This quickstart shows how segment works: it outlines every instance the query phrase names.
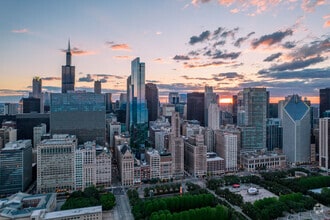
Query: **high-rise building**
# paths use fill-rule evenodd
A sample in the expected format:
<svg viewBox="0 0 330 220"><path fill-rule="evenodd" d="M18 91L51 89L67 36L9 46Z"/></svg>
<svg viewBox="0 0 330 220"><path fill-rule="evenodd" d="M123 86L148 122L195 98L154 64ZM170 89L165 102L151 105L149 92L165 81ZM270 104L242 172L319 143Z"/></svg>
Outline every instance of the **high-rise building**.
<svg viewBox="0 0 330 220"><path fill-rule="evenodd" d="M105 99L106 109L106 113L109 113L113 111L112 102L112 93L105 93Z"/></svg>
<svg viewBox="0 0 330 220"><path fill-rule="evenodd" d="M324 114L327 110L330 110L330 88L323 88L325 89L320 89L319 94L320 102L319 106L320 106L319 112L320 112L319 116L320 118L325 117Z"/></svg>
<svg viewBox="0 0 330 220"><path fill-rule="evenodd" d="M134 157L132 153L131 148L126 144L121 145L117 146L117 153L118 151L117 157L119 172L119 173L121 180L122 186L129 186L134 185Z"/></svg>
<svg viewBox="0 0 330 220"><path fill-rule="evenodd" d="M154 121L157 119L159 110L159 104L158 89L156 85L152 83L147 83L145 86L145 93L147 105L148 111L148 120L150 121Z"/></svg>
<svg viewBox="0 0 330 220"><path fill-rule="evenodd" d="M6 144L4 148L0 150L0 195L13 194L21 191L25 191L31 182L32 178L32 146L30 140L17 140L19 141L10 142Z"/></svg>
<svg viewBox="0 0 330 220"><path fill-rule="evenodd" d="M173 176L176 178L182 178L184 175L184 143L180 133L180 119L179 114L178 112L174 112L172 113L171 122L172 130L170 135L169 138L169 152L170 152L172 156Z"/></svg>
<svg viewBox="0 0 330 220"><path fill-rule="evenodd" d="M268 99L269 95L265 88L244 88L243 92L238 95L238 102L239 106L238 109L238 113L244 113L243 121L242 127L246 126L255 128L255 142L251 149L243 149L246 150L258 150L266 148L266 129L267 111Z"/></svg>
<svg viewBox="0 0 330 220"><path fill-rule="evenodd" d="M232 98L232 110L233 124L237 124L237 120L238 106L238 98L237 100L238 96L237 95L233 95Z"/></svg>
<svg viewBox="0 0 330 220"><path fill-rule="evenodd" d="M203 135L198 135L192 136L187 139L184 143L184 162L186 169L189 173L195 177L201 177L206 176L207 168L207 148L205 144L204 146L204 139Z"/></svg>
<svg viewBox="0 0 330 220"><path fill-rule="evenodd" d="M109 144L110 148L114 148L115 146L114 142L115 142L114 138L116 135L120 135L121 133L121 123L117 122L113 121L115 122L110 122L108 123L109 131Z"/></svg>
<svg viewBox="0 0 330 220"><path fill-rule="evenodd" d="M2 149L7 143L16 141L17 139L17 129L10 127L2 126L4 127L0 128L0 149Z"/></svg>
<svg viewBox="0 0 330 220"><path fill-rule="evenodd" d="M47 130L48 131L49 131L50 119L50 115L45 113L46 114L34 113L31 113L27 114L20 114L16 115L17 135L17 139L29 139L33 140L33 129L34 127L39 125L42 123L46 124Z"/></svg>
<svg viewBox="0 0 330 220"><path fill-rule="evenodd" d="M329 172L330 170L330 131L330 118L328 117L324 118L320 118L319 123L319 165L321 169Z"/></svg>
<svg viewBox="0 0 330 220"><path fill-rule="evenodd" d="M204 143L207 147L207 152L214 152L215 141L214 138L214 130L210 128L206 128L206 130L205 128L203 132L204 134Z"/></svg>
<svg viewBox="0 0 330 220"><path fill-rule="evenodd" d="M75 66L71 66L71 59L72 55L70 47L70 40L68 43L68 48L66 52L66 65L64 66L62 66L62 93L66 93L69 91L74 91L75 89Z"/></svg>
<svg viewBox="0 0 330 220"><path fill-rule="evenodd" d="M204 118L204 99L205 101L204 93L197 92L187 93L187 120L198 120L203 127L205 123Z"/></svg>
<svg viewBox="0 0 330 220"><path fill-rule="evenodd" d="M100 80L96 80L95 82L94 80L94 93L99 94L101 94L101 81Z"/></svg>
<svg viewBox="0 0 330 220"><path fill-rule="evenodd" d="M97 183L96 172L97 174L96 168L97 170L96 161L96 149L95 142L86 142L82 145L79 145L75 150L74 155L75 153L75 159L74 163L75 169L75 190L80 190L84 191L84 189L90 186L95 186Z"/></svg>
<svg viewBox="0 0 330 220"><path fill-rule="evenodd" d="M300 96L296 95L286 97L286 102L282 110L283 120L282 119L283 133L283 151L287 158L288 162L293 163L306 162L310 162L311 148L311 143L310 139L311 133L310 108L304 101L302 101Z"/></svg>
<svg viewBox="0 0 330 220"><path fill-rule="evenodd" d="M268 151L272 151L276 148L282 149L282 129L281 120L278 118L271 118L267 119L267 149Z"/></svg>
<svg viewBox="0 0 330 220"><path fill-rule="evenodd" d="M100 148L96 148L96 184L97 186L110 187L112 178L111 179L112 174L111 169L112 169L111 162L112 157L111 153L107 148L99 147Z"/></svg>
<svg viewBox="0 0 330 220"><path fill-rule="evenodd" d="M239 137L237 133L238 132L234 130L230 132L224 131L218 131L215 133L216 141L216 152L219 156L225 160L225 167L226 171L235 171L237 170L238 162L237 160L239 151L238 148L238 141Z"/></svg>
<svg viewBox="0 0 330 220"><path fill-rule="evenodd" d="M34 77L32 83L32 94L31 94L33 98L41 98L42 96L42 79L39 77Z"/></svg>
<svg viewBox="0 0 330 220"><path fill-rule="evenodd" d="M33 148L37 149L36 148L38 143L39 144L41 142L41 138L45 133L46 135L46 124L42 123L41 124L33 128Z"/></svg>
<svg viewBox="0 0 330 220"><path fill-rule="evenodd" d="M69 191L69 192L75 190L75 166L74 168L75 160L75 150L77 146L77 138L73 135L53 135L53 139L42 140L44 141L40 142L37 148L37 192L41 193L48 192L54 192L58 190Z"/></svg>
<svg viewBox="0 0 330 220"><path fill-rule="evenodd" d="M106 116L104 94L87 93L84 92L80 93L51 93L50 130L51 134L67 134L76 135L80 145L86 142L95 140L97 144L104 145L105 141L105 114Z"/></svg>
<svg viewBox="0 0 330 220"><path fill-rule="evenodd" d="M208 127L214 130L219 129L220 119L220 111L219 107L217 103L210 103L208 109Z"/></svg>
<svg viewBox="0 0 330 220"><path fill-rule="evenodd" d="M209 114L208 113L209 107L211 103L214 104L218 104L218 99L217 94L213 92L213 87L211 86L207 86L206 84L204 94L204 117L205 125L207 128L209 120L208 119Z"/></svg>
<svg viewBox="0 0 330 220"><path fill-rule="evenodd" d="M180 97L178 92L170 92L168 96L168 103L171 104L178 104L180 101Z"/></svg>
<svg viewBox="0 0 330 220"><path fill-rule="evenodd" d="M43 108L41 104L41 99L39 98L30 97L28 98L22 98L23 106L23 113L33 113L31 112L38 113L43 113Z"/></svg>
<svg viewBox="0 0 330 220"><path fill-rule="evenodd" d="M134 148L140 148L145 142L147 138L148 118L148 112L146 104L145 95L145 63L140 63L140 58L138 57L131 62L131 74L127 80L127 98L126 121L126 128L130 131L132 138L131 146Z"/></svg>
<svg viewBox="0 0 330 220"><path fill-rule="evenodd" d="M153 179L158 179L160 176L160 155L158 151L153 149L146 152L146 160L150 167L150 178Z"/></svg>

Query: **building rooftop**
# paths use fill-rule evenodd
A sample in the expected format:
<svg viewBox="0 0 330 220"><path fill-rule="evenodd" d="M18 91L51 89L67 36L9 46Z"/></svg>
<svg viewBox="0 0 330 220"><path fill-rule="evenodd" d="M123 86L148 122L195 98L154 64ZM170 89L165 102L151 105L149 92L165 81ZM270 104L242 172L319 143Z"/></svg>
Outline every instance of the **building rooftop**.
<svg viewBox="0 0 330 220"><path fill-rule="evenodd" d="M67 210L63 211L59 211L47 213L45 215L43 218L44 219L54 219L66 217L71 217L79 215L88 214L90 214L102 212L102 206L95 206L91 207L83 208Z"/></svg>

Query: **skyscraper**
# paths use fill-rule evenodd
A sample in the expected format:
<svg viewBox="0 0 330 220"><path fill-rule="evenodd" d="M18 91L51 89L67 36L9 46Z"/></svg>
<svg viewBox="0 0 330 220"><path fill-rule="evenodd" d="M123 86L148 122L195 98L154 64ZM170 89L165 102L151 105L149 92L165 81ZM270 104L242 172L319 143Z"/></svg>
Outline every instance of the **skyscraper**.
<svg viewBox="0 0 330 220"><path fill-rule="evenodd" d="M310 107L303 101L302 101L300 96L296 95L293 95L286 98L286 102L282 110L283 119L282 123L283 129L283 151L287 158L288 162L294 163L301 162L310 162L311 148L310 143L311 130L310 111Z"/></svg>
<svg viewBox="0 0 330 220"><path fill-rule="evenodd" d="M184 173L184 144L183 139L180 134L180 119L179 114L178 112L174 112L172 113L171 122L172 130L170 135L169 138L169 151L171 152L172 158L173 176L177 178L179 178L183 177Z"/></svg>
<svg viewBox="0 0 330 220"><path fill-rule="evenodd" d="M220 119L220 111L219 107L217 103L210 103L208 110L208 127L214 130L219 129Z"/></svg>
<svg viewBox="0 0 330 220"><path fill-rule="evenodd" d="M90 141L96 140L96 143L103 145L105 141L105 118L106 112L104 94L86 93L68 93L64 94L56 93L52 93L51 96L50 128L51 134L71 134L76 135L80 144Z"/></svg>
<svg viewBox="0 0 330 220"><path fill-rule="evenodd" d="M319 121L319 165L321 169L328 171L330 171L330 131L329 133L330 125L330 118L326 117L328 118L321 118Z"/></svg>
<svg viewBox="0 0 330 220"><path fill-rule="evenodd" d="M320 118L324 117L324 115L325 111L330 110L330 88L323 88L325 89L320 89L319 93L320 101L320 107L319 112L320 112L319 116Z"/></svg>
<svg viewBox="0 0 330 220"><path fill-rule="evenodd" d="M34 77L32 83L32 97L35 98L41 98L42 92L41 94L42 90L42 79L39 77Z"/></svg>
<svg viewBox="0 0 330 220"><path fill-rule="evenodd" d="M127 80L127 110L126 123L127 129L131 132L132 140L131 146L135 148L142 144L144 144L147 137L148 117L148 112L146 104L145 95L145 63L140 63L140 58L138 57L131 62L131 74Z"/></svg>
<svg viewBox="0 0 330 220"><path fill-rule="evenodd" d="M32 149L31 140L20 140L12 142L6 144L4 148L0 150L0 195L13 194L21 191L21 192L25 191L31 182L32 178Z"/></svg>
<svg viewBox="0 0 330 220"><path fill-rule="evenodd" d="M94 93L99 94L101 94L101 81L97 80L95 81L94 82Z"/></svg>
<svg viewBox="0 0 330 220"><path fill-rule="evenodd" d="M179 94L178 92L170 92L168 96L168 103L171 104L178 104L180 99Z"/></svg>
<svg viewBox="0 0 330 220"><path fill-rule="evenodd" d="M240 113L244 113L243 122L243 126L247 126L255 129L255 143L253 149L244 149L247 150L258 150L266 148L266 133L267 107L268 93L265 88L244 88L243 92L238 95L238 102L240 106L238 108Z"/></svg>
<svg viewBox="0 0 330 220"><path fill-rule="evenodd" d="M187 120L198 120L203 127L204 125L204 99L205 101L204 93L197 92L187 93Z"/></svg>
<svg viewBox="0 0 330 220"><path fill-rule="evenodd" d="M146 93L146 99L148 111L148 120L150 121L154 121L157 119L158 115L159 98L158 97L158 89L156 85L152 83L148 83L145 85Z"/></svg>
<svg viewBox="0 0 330 220"><path fill-rule="evenodd" d="M216 103L217 105L217 97L216 93L213 92L213 87L211 86L205 86L204 97L204 118L206 128L208 125L208 113L209 105L212 103Z"/></svg>
<svg viewBox="0 0 330 220"><path fill-rule="evenodd" d="M66 65L64 66L62 66L62 93L66 93L69 91L74 91L75 87L75 66L71 66L71 57L72 55L70 47L70 40L68 43L68 48L66 52Z"/></svg>

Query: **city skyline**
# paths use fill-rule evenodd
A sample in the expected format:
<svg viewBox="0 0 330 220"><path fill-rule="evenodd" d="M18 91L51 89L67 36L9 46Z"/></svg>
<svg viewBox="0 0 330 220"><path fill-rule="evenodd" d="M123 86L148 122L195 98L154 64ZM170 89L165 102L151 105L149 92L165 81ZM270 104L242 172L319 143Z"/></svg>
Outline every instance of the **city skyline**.
<svg viewBox="0 0 330 220"><path fill-rule="evenodd" d="M296 94L309 97L313 103L318 102L319 89L328 87L330 80L330 68L328 58L330 54L330 2L326 0L281 1L277 0L262 1L206 0L139 1L139 3L132 1L111 2L105 1L92 2L86 1L67 1L46 2L37 0L32 2L10 1L2 1L0 9L0 32L3 37L1 43L0 58L0 102L4 96L19 97L26 96L31 91L33 77L38 76L42 79L43 91L54 92L61 92L61 66L65 64L65 55L68 39L71 43L72 65L76 67L76 90L93 91L94 81L99 79L102 83L102 92L112 92L116 98L119 93L126 93L126 80L130 73L130 61L139 56L146 64L146 83L155 83L159 90L159 95L164 97L170 92L188 93L195 91L203 91L205 85L213 86L215 92L226 98L248 87L265 87L273 98L278 97L284 99L286 95Z"/></svg>

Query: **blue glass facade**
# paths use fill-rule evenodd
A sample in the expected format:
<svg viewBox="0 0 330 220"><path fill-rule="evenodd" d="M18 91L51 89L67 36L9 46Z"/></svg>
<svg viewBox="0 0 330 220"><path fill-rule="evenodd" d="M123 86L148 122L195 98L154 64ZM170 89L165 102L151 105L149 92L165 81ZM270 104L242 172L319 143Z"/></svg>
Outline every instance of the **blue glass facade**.
<svg viewBox="0 0 330 220"><path fill-rule="evenodd" d="M31 182L32 178L32 145L30 140L20 140L20 141L8 143L5 148L0 151L0 195L14 194L20 191L24 191L28 187Z"/></svg>
<svg viewBox="0 0 330 220"><path fill-rule="evenodd" d="M147 136L143 134L147 132L147 126L141 126L148 123L148 111L145 98L145 63L140 63L140 59L136 57L131 63L131 76L128 77L127 82L127 101L128 99L127 107L127 111L126 124L133 136L135 136L134 133L137 133L140 138L137 137L138 143L132 145L140 144L145 141L143 138ZM140 130L142 128L146 130L142 132ZM141 134L143 137L142 139Z"/></svg>
<svg viewBox="0 0 330 220"><path fill-rule="evenodd" d="M52 134L69 134L76 135L79 143L83 143L87 141L92 141L94 140L99 144L103 145L105 141L105 117L106 113L105 98L103 94L87 93L65 93L60 94L51 94L51 98L50 129Z"/></svg>

